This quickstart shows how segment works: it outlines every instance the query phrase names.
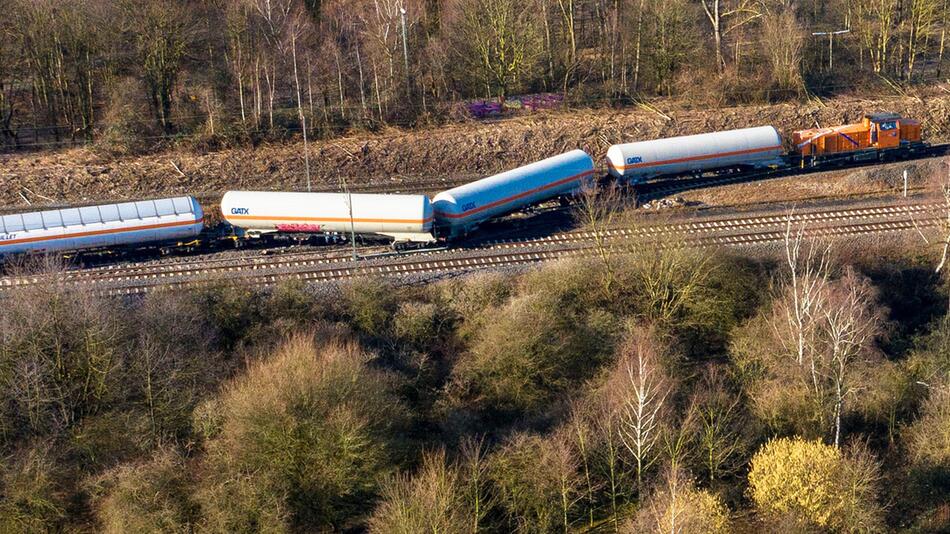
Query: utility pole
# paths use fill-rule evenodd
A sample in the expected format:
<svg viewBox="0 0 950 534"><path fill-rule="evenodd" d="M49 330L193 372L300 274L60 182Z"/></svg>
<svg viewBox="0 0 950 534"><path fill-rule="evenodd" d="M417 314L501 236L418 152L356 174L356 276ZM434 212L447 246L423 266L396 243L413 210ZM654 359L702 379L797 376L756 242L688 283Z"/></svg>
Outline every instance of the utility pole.
<svg viewBox="0 0 950 534"><path fill-rule="evenodd" d="M407 89L407 97L411 89L410 88L408 54L407 36L406 15L407 12L400 1L400 9L402 29L402 34L404 58L405 73Z"/></svg>
<svg viewBox="0 0 950 534"><path fill-rule="evenodd" d="M815 36L823 36L827 35L829 39L829 56L828 69L830 73L833 69L833 39L835 35L845 34L850 32L850 29L841 30L824 32L813 32L812 35Z"/></svg>
<svg viewBox="0 0 950 534"><path fill-rule="evenodd" d="M304 146L304 152L306 179L307 191L311 193L311 177L309 159L309 154L306 117L304 113L301 98L301 92L300 83L297 66L296 43L296 38L297 28L293 28L291 35L292 41L292 52L298 112L301 123Z"/></svg>
<svg viewBox="0 0 950 534"><path fill-rule="evenodd" d="M358 260L357 249L355 238L355 223L353 213L352 195L347 185L345 176L341 174L341 185L344 193L347 197L347 202L349 213L351 232L352 258L354 262Z"/></svg>

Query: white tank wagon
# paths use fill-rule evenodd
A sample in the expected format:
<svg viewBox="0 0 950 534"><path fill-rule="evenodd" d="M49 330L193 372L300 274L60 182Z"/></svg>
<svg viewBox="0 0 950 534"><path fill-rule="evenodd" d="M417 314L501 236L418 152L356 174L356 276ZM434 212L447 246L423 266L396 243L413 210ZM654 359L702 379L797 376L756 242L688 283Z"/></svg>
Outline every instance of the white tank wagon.
<svg viewBox="0 0 950 534"><path fill-rule="evenodd" d="M594 173L594 164L590 156L581 149L562 154L439 193L432 201L437 230L441 235L449 238L464 235L486 220L508 214L533 204L572 193L579 189L583 181L592 177Z"/></svg>
<svg viewBox="0 0 950 534"><path fill-rule="evenodd" d="M432 231L433 221L432 207L426 195L357 194L247 191L229 191L222 197L221 208L224 219L234 227L251 236L257 236L267 233L351 233L351 228L356 234L390 236L397 242L434 242ZM352 199L352 211L349 203Z"/></svg>
<svg viewBox="0 0 950 534"><path fill-rule="evenodd" d="M633 183L658 176L697 173L715 170L742 167L762 168L782 163L783 148L781 136L772 125L750 128L614 145L609 148L607 154L607 164L609 172L613 177L626 179Z"/></svg>
<svg viewBox="0 0 950 534"><path fill-rule="evenodd" d="M68 251L124 245L135 245L156 242L169 242L193 238L199 235L203 228L203 213L200 205L194 197L177 197L151 200L60 209L0 216L0 258L11 254Z"/></svg>

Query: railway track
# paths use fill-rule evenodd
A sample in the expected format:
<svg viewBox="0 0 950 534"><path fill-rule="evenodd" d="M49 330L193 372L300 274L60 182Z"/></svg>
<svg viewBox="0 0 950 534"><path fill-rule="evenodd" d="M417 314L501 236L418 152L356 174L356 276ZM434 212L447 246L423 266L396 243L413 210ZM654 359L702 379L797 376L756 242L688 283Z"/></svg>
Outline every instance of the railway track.
<svg viewBox="0 0 950 534"><path fill-rule="evenodd" d="M704 188L743 183L807 174L869 167L886 163L893 163L892 161L884 162L875 160L866 162L833 162L815 167L797 168L793 167L716 176L708 176L651 182L637 186L638 192L637 198L640 203L669 196L675 194ZM929 146L902 160L896 161L911 161L945 156L950 154L950 143Z"/></svg>
<svg viewBox="0 0 950 534"><path fill-rule="evenodd" d="M607 229L597 237L590 231L576 230L535 237L486 240L473 243L464 248L419 251L412 254L387 254L355 263L342 251L317 251L260 257L221 258L156 265L145 264L86 272L79 271L67 273L59 278L60 282L71 286L88 288L109 294L131 294L148 292L160 287L186 288L226 281L267 287L283 280L320 281L335 280L367 275L385 276L463 271L530 264L558 258L591 255L596 251L595 237L622 252L640 243L662 240L692 247L713 247L760 244L782 240L790 216L793 226L805 225L807 236L828 237L921 229L939 224L942 219L936 202L911 202L906 204L886 204L857 207L813 209L791 213L765 213L743 216L723 216L637 224ZM0 290L44 282L43 276L0 279Z"/></svg>

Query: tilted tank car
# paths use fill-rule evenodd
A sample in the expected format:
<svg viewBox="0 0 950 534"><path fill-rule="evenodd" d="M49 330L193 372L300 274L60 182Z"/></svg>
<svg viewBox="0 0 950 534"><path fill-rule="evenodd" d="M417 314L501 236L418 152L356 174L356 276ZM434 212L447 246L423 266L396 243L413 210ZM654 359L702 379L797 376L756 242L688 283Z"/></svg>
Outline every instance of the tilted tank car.
<svg viewBox="0 0 950 534"><path fill-rule="evenodd" d="M579 189L583 180L590 178L594 173L593 160L581 149L562 154L439 193L432 201L437 231L441 237L452 238L467 234L484 221L514 212L527 206L572 193Z"/></svg>
<svg viewBox="0 0 950 534"><path fill-rule="evenodd" d="M203 226L203 213L200 205L194 197L177 197L150 200L59 209L0 216L0 258L13 254L68 251L117 246L137 245L155 242L170 242L197 237L201 233Z"/></svg>
<svg viewBox="0 0 950 534"><path fill-rule="evenodd" d="M918 121L905 118L893 113L873 113L865 115L861 123L831 127L795 131L792 135L793 153L801 157L801 163L816 165L824 161L859 161L880 160L907 155L926 146L921 137L921 127Z"/></svg>
<svg viewBox="0 0 950 534"><path fill-rule="evenodd" d="M432 232L433 218L432 206L425 195L358 194L248 191L229 191L222 197L221 208L225 221L244 234L253 237L268 233L351 233L392 237L397 243L435 241Z"/></svg>
<svg viewBox="0 0 950 534"><path fill-rule="evenodd" d="M731 169L763 168L782 165L783 147L780 133L772 126L757 127L613 145L608 149L607 156L608 171L613 177L635 183L655 177L694 174Z"/></svg>

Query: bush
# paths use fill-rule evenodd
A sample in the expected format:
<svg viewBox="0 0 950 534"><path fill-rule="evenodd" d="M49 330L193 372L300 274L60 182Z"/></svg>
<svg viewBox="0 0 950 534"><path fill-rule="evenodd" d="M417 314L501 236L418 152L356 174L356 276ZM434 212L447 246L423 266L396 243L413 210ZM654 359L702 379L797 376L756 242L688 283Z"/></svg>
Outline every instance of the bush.
<svg viewBox="0 0 950 534"><path fill-rule="evenodd" d="M467 337L477 331L478 320L484 311L501 306L512 294L512 285L510 277L496 273L478 273L460 280L452 280L440 285L441 295L451 309L462 321L462 336Z"/></svg>
<svg viewBox="0 0 950 534"><path fill-rule="evenodd" d="M449 319L438 304L415 301L400 303L394 318L394 334L402 346L416 350L425 351L432 349L446 333Z"/></svg>
<svg viewBox="0 0 950 534"><path fill-rule="evenodd" d="M125 326L120 319L123 310L116 308L117 303L65 288L55 280L14 292L4 300L0 323L0 394L3 398L6 413L3 429L7 439L12 438L57 433L72 427L88 415L96 413L122 396L121 371L128 339Z"/></svg>
<svg viewBox="0 0 950 534"><path fill-rule="evenodd" d="M376 339L389 337L392 332L392 320L396 310L398 302L394 290L389 283L384 280L372 278L362 278L352 281L343 288L343 301L347 317L356 331L365 336Z"/></svg>
<svg viewBox="0 0 950 534"><path fill-rule="evenodd" d="M882 513L875 500L877 491L878 467L866 450L859 447L849 456L844 455L841 450L817 441L809 441L797 437L775 439L768 442L753 457L749 476L750 494L760 512L774 518L788 517L803 527L818 527L835 531L878 530L882 527Z"/></svg>
<svg viewBox="0 0 950 534"><path fill-rule="evenodd" d="M195 297L200 304L203 314L209 318L209 322L214 328L219 348L229 353L240 347L244 346L252 326L261 323L259 294L249 288L238 286L220 286L198 292Z"/></svg>
<svg viewBox="0 0 950 534"><path fill-rule="evenodd" d="M923 464L938 467L950 471L950 386L938 386L933 387L929 398L924 404L921 416L906 430L907 444L914 461Z"/></svg>
<svg viewBox="0 0 950 534"><path fill-rule="evenodd" d="M696 487L693 481L686 473L676 470L668 470L664 478L645 501L634 519L625 524L622 532L633 533L655 533L676 532L686 534L725 534L731 531L728 509L717 496Z"/></svg>
<svg viewBox="0 0 950 534"><path fill-rule="evenodd" d="M519 433L489 458L489 477L497 495L497 504L505 511L510 523L510 529L519 532L548 532L554 529L568 531L569 514L576 499L581 482L574 456L561 436L556 434L549 438Z"/></svg>
<svg viewBox="0 0 950 534"><path fill-rule="evenodd" d="M175 451L165 449L158 451L148 462L123 465L102 476L96 485L97 501L97 517L103 532L116 534L129 532L144 533L184 533L193 532L198 509L190 499L191 489L186 472L187 466Z"/></svg>
<svg viewBox="0 0 950 534"><path fill-rule="evenodd" d="M367 366L371 357L354 345L332 342L317 348L312 338L300 336L287 341L274 356L256 365L224 391L220 402L220 432L207 443L209 476L201 491L209 528L231 532L272 521L303 529L339 527L366 511L366 503L375 497L379 477L399 461L399 430L406 412L393 393L395 385L391 376Z"/></svg>
<svg viewBox="0 0 950 534"><path fill-rule="evenodd" d="M62 489L58 480L60 476L57 469L58 460L52 457L48 446L36 446L4 460L0 474L0 532L44 532L57 531L66 515L66 506Z"/></svg>
<svg viewBox="0 0 950 534"><path fill-rule="evenodd" d="M384 534L412 534L420 532L430 532L444 534L462 534L470 531L469 517L470 512L465 509L462 486L458 470L455 466L447 464L444 451L424 455L421 467L414 476L402 474L389 479L381 488L381 500L369 522L369 531Z"/></svg>
<svg viewBox="0 0 950 534"><path fill-rule="evenodd" d="M538 414L546 410L560 395L593 376L610 354L620 328L615 317L598 310L578 310L569 304L565 295L538 292L516 297L502 308L493 310L493 321L480 330L469 353L461 358L455 370L456 386L472 390L489 408L515 414Z"/></svg>

